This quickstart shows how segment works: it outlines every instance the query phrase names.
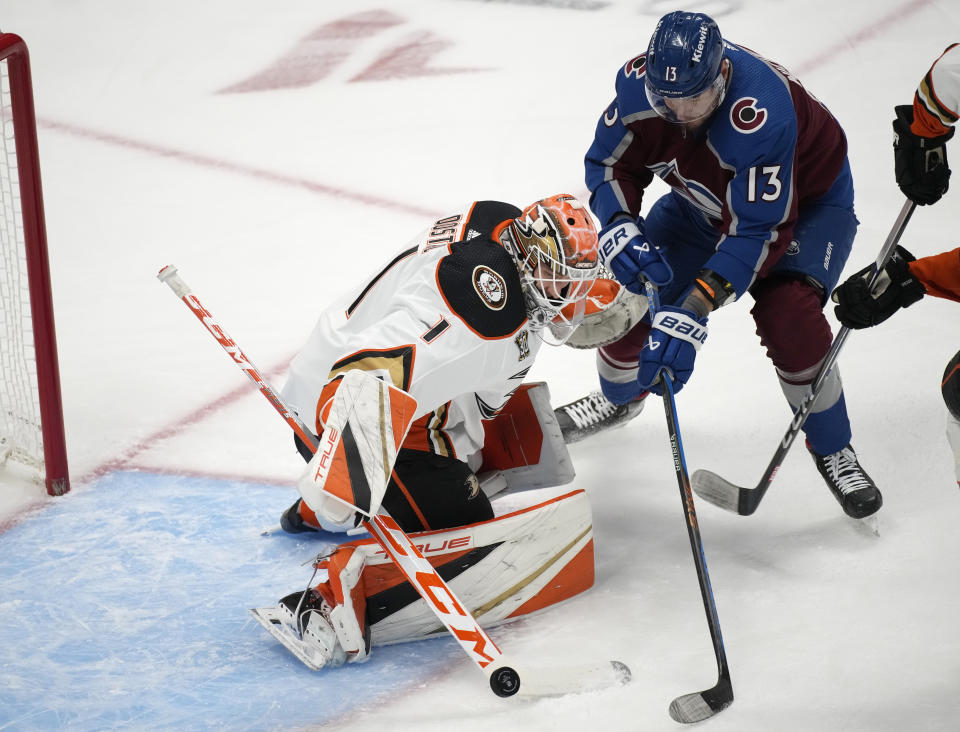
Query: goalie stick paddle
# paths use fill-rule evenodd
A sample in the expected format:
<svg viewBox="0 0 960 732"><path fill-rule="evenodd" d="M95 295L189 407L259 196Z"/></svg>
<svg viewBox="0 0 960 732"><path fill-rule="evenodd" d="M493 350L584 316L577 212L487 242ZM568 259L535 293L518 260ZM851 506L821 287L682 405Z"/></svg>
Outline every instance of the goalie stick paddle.
<svg viewBox="0 0 960 732"><path fill-rule="evenodd" d="M796 410L786 431L764 473L755 487L740 487L710 471L701 469L694 472L691 479L694 491L703 499L726 510L746 516L755 512L782 464L794 441L806 421L851 330L844 326L838 332L813 382ZM873 287L887 262L892 255L916 206L913 201L906 200L875 262L873 272L869 280L868 289Z"/></svg>
<svg viewBox="0 0 960 732"><path fill-rule="evenodd" d="M676 409L672 378L668 372L662 371L659 379L664 391L663 400L677 480L685 512L687 530L718 669L718 680L716 685L703 691L685 694L673 700L668 708L671 718L680 723L695 723L713 716L728 707L735 699L714 597L708 571L685 460ZM651 319L659 308L658 295L652 284L646 281L645 285L650 307Z"/></svg>
<svg viewBox="0 0 960 732"><path fill-rule="evenodd" d="M546 696L600 689L630 681L629 667L617 661L555 668L539 668L521 665L522 677L462 603L432 565L417 549L406 534L386 512L374 515L362 523L448 631L455 637L465 652L485 674L491 689L498 696ZM315 452L319 441L293 411L289 409L235 342L204 307L179 275L176 267L170 265L160 270L157 276L183 301L236 364L257 386L260 391L304 443Z"/></svg>

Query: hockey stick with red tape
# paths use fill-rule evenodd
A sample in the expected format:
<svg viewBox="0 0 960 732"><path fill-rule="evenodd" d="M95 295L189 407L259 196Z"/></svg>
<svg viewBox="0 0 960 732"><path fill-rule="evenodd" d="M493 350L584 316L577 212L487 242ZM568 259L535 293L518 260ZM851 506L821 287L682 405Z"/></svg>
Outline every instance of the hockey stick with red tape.
<svg viewBox="0 0 960 732"><path fill-rule="evenodd" d="M755 487L741 487L728 481L712 471L701 469L694 472L691 479L694 491L703 499L729 511L747 516L754 513L770 486L792 445L806 421L851 330L845 326L840 328L815 378L796 410L786 431L764 473ZM868 288L872 288L893 252L916 206L913 201L906 200L875 262L873 273L869 280Z"/></svg>
<svg viewBox="0 0 960 732"><path fill-rule="evenodd" d="M676 476L685 512L687 530L718 669L718 680L716 685L703 691L685 694L673 700L669 707L669 714L675 721L683 723L695 723L711 717L728 707L734 700L733 688L712 587L709 576L682 445L671 374L665 370L660 373L659 380L663 389L663 400ZM653 284L645 283L651 319L659 309L658 294Z"/></svg>
<svg viewBox="0 0 960 732"><path fill-rule="evenodd" d="M491 689L497 696L545 696L597 689L630 681L630 671L625 665L616 661L570 666L563 669L534 667L526 664L517 665L509 661L430 563L418 550L396 522L381 510L362 523L448 631L453 635L470 658L486 675ZM301 440L315 452L320 444L311 431L283 401L226 331L200 302L178 274L176 267L171 265L161 269L157 276L184 302L241 370L249 377Z"/></svg>

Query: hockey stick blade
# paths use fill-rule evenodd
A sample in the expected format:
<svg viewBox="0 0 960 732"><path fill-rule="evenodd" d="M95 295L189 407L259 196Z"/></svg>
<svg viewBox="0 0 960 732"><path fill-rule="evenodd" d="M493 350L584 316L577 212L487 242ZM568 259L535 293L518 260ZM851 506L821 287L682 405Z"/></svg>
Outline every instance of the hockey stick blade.
<svg viewBox="0 0 960 732"><path fill-rule="evenodd" d="M758 488L745 488L735 485L712 471L700 469L691 474L691 485L695 493L706 501L728 511L742 515L751 515L756 509L759 504L757 497Z"/></svg>
<svg viewBox="0 0 960 732"><path fill-rule="evenodd" d="M843 326L837 334L816 375L799 405L794 405L795 412L788 427L763 475L754 488L741 488L706 470L697 470L691 478L692 489L710 503L743 516L753 515L778 472L791 446L802 429L829 377L836 361L850 331L849 327ZM875 262L867 286L871 291L891 256L916 206L909 198L904 204Z"/></svg>
<svg viewBox="0 0 960 732"><path fill-rule="evenodd" d="M729 678L721 677L717 685L705 691L683 695L673 700L670 705L669 712L672 719L680 723L688 724L702 721L711 717L730 706L734 700L732 686Z"/></svg>

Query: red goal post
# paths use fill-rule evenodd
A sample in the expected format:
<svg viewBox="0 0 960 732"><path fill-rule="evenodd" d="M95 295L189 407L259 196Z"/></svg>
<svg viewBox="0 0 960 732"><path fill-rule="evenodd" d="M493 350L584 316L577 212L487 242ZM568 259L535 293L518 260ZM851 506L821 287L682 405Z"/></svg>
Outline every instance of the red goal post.
<svg viewBox="0 0 960 732"><path fill-rule="evenodd" d="M49 495L62 495L70 489L63 421L59 373L38 152L37 133L28 50L22 38L9 32L0 34L0 200L0 356L3 378L0 382L0 464L13 460L31 467L43 478Z"/></svg>

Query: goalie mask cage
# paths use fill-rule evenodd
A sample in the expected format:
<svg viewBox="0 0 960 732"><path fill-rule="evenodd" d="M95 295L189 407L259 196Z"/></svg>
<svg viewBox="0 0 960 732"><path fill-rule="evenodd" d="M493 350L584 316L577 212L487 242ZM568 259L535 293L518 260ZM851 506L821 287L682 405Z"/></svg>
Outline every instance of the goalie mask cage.
<svg viewBox="0 0 960 732"><path fill-rule="evenodd" d="M50 495L60 495L69 491L69 485L52 302L38 154L36 126L28 52L23 39L12 33L1 33L0 38L0 210L0 368L0 466L12 461L29 466L38 480L42 478Z"/></svg>

